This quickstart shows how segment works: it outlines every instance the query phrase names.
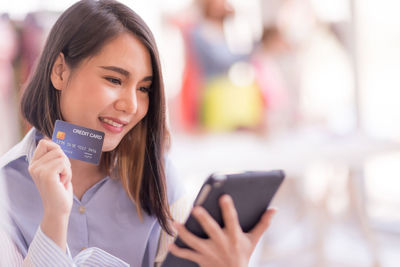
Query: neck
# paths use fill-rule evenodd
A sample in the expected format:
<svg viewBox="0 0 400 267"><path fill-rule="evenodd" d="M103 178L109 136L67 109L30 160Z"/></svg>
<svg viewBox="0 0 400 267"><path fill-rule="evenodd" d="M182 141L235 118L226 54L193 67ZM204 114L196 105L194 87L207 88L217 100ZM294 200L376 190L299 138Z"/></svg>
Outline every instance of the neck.
<svg viewBox="0 0 400 267"><path fill-rule="evenodd" d="M208 20L210 23L219 29L223 31L224 21L223 19L210 17L209 16Z"/></svg>
<svg viewBox="0 0 400 267"><path fill-rule="evenodd" d="M96 165L77 160L74 159L70 159L71 164L72 176L72 183L73 187L74 195L80 200L85 192L91 187L107 175L100 169L99 165Z"/></svg>

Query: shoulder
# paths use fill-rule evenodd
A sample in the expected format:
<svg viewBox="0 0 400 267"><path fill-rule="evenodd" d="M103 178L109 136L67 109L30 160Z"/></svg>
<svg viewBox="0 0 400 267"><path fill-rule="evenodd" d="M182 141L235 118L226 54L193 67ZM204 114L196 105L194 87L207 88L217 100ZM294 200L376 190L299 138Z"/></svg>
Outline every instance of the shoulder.
<svg viewBox="0 0 400 267"><path fill-rule="evenodd" d="M181 178L174 164L168 156L167 154L165 157L165 169L166 183L168 198L170 205L172 204L182 197L185 193L185 188Z"/></svg>
<svg viewBox="0 0 400 267"><path fill-rule="evenodd" d="M3 214L3 225L16 245L24 256L27 251L28 245L32 239L37 226L39 225L42 214L41 198L31 177L28 171L30 149L35 147L35 142L34 135L32 136L30 131L25 138L0 158L0 192L0 204Z"/></svg>
<svg viewBox="0 0 400 267"><path fill-rule="evenodd" d="M36 147L35 140L35 136L37 131L35 129L31 129L19 143L18 143L2 156L0 158L0 169L2 169L6 166L21 158L23 158L28 162L33 154L33 152Z"/></svg>
<svg viewBox="0 0 400 267"><path fill-rule="evenodd" d="M8 201L12 211L18 212L23 207L29 210L31 206L36 200L40 200L36 187L28 171L30 157L35 148L35 136L34 131L31 131L24 137L25 138L12 148L4 155L0 159L0 181L4 189L8 193L1 196L0 195L1 201Z"/></svg>
<svg viewBox="0 0 400 267"><path fill-rule="evenodd" d="M11 186L15 184L16 189L24 183L28 182L26 186L30 186L33 182L28 171L29 161L32 156L34 151L36 147L35 138L36 131L37 130L33 129L28 132L24 138L7 152L0 158L0 171L2 175L2 180L5 181L7 186Z"/></svg>

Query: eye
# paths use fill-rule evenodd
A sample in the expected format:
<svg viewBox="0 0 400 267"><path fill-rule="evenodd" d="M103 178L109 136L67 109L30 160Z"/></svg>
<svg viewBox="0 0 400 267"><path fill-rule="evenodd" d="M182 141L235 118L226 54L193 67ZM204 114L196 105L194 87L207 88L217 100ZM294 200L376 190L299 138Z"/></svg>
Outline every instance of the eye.
<svg viewBox="0 0 400 267"><path fill-rule="evenodd" d="M109 77L105 77L106 80L116 85L121 85L121 80L117 78Z"/></svg>
<svg viewBox="0 0 400 267"><path fill-rule="evenodd" d="M148 87L141 86L143 87L139 87L139 90L145 93L149 93L151 90L152 89L151 86L146 86Z"/></svg>

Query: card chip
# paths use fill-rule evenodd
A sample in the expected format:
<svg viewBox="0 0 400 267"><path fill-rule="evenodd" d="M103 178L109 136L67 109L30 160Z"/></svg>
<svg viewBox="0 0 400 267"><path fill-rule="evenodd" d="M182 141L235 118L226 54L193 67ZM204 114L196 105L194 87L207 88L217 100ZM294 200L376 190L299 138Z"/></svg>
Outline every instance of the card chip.
<svg viewBox="0 0 400 267"><path fill-rule="evenodd" d="M56 137L57 139L64 140L65 138L65 132L59 131L58 130Z"/></svg>

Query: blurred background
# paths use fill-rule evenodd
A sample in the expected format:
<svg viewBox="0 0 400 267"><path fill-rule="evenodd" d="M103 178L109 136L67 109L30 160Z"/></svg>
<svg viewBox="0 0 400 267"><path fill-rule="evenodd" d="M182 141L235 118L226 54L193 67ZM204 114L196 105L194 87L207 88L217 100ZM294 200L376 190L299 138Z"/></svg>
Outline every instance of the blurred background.
<svg viewBox="0 0 400 267"><path fill-rule="evenodd" d="M228 171L284 169L288 177L272 203L280 209L269 231L265 234L252 259L252 266L399 266L400 258L400 112L399 98L400 94L400 17L398 13L400 2L388 0L144 0L129 1L122 1L142 16L154 32L160 51L169 106L169 120L173 141L170 154L190 197L194 198L204 180L213 172ZM18 103L24 86L46 39L47 33L61 12L76 1L14 0L0 2L0 118L4 126L0 138L0 156L21 139L30 127L20 117Z"/></svg>

